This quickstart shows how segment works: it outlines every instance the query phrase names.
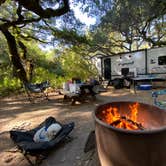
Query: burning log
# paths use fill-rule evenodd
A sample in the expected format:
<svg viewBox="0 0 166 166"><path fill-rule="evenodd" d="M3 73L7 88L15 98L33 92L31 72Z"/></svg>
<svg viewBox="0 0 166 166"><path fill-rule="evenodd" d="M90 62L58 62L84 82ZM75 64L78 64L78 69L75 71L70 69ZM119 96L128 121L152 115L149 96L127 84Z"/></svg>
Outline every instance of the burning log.
<svg viewBox="0 0 166 166"><path fill-rule="evenodd" d="M141 123L138 123L124 116L120 116L119 119L116 120L109 124L112 125L114 127L126 129L135 130L145 130L145 129L142 125Z"/></svg>
<svg viewBox="0 0 166 166"><path fill-rule="evenodd" d="M121 120L119 119L117 120L116 120L111 123L110 124L110 125L115 127L121 123Z"/></svg>
<svg viewBox="0 0 166 166"><path fill-rule="evenodd" d="M125 115L120 113L120 111L117 107L113 107L111 106L104 109L98 114L98 118L104 122L117 128L120 128L130 130L145 130L145 129L142 125L137 119L139 107L139 103L135 103L133 104L128 106L129 111L125 111L128 113Z"/></svg>

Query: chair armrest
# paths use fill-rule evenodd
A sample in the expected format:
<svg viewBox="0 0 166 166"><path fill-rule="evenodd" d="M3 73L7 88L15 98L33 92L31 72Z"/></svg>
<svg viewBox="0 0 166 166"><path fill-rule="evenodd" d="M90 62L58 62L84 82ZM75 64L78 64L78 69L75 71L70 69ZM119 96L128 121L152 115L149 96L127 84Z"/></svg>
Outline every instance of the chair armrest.
<svg viewBox="0 0 166 166"><path fill-rule="evenodd" d="M162 89L164 90L160 90L152 92L152 97L155 96L162 95L166 95L166 89Z"/></svg>
<svg viewBox="0 0 166 166"><path fill-rule="evenodd" d="M166 95L166 89L162 89L164 90L160 90L152 92L152 95L154 104L160 107L165 107L164 104L165 106L165 101L160 101L160 99L158 99L158 96L161 95Z"/></svg>

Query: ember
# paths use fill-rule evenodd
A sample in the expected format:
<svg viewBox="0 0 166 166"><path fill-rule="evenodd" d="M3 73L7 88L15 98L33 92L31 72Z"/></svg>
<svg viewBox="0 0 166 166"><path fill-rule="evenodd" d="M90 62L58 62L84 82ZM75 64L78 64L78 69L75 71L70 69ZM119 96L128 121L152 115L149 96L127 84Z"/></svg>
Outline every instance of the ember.
<svg viewBox="0 0 166 166"><path fill-rule="evenodd" d="M102 110L98 116L100 120L101 120L108 124L113 126L113 127L125 129L130 130L142 130L146 129L142 126L142 124L137 121L137 119L139 103L134 103L136 104L130 105L129 106L130 113L126 115L120 115L119 111L118 113L118 108L114 107L110 107L104 110Z"/></svg>

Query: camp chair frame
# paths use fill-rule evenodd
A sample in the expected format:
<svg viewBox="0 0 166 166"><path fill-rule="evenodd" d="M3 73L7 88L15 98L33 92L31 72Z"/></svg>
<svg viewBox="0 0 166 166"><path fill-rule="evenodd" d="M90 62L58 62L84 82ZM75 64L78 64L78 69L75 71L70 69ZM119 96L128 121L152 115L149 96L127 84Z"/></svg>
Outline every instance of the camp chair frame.
<svg viewBox="0 0 166 166"><path fill-rule="evenodd" d="M73 130L75 125L74 122L71 122L67 124L62 124L59 122L53 117L49 117L46 119L40 124L35 128L31 130L27 131L13 130L10 131L10 136L13 141L16 145L19 151L20 152L22 153L29 163L33 166L35 166L41 163L43 158L44 160L48 155L51 150L56 147L61 143L66 140L69 140L70 137L69 136L70 132ZM54 139L48 142L34 142L33 138L35 134L38 130L44 126L47 127L54 123L59 123L62 127L62 128L57 134ZM32 156L36 157L35 163L32 162L29 157Z"/></svg>
<svg viewBox="0 0 166 166"><path fill-rule="evenodd" d="M33 98L34 100L33 96L32 98L33 94L41 94L40 96L36 96L40 98L43 97L47 100L49 100L48 95L47 88L51 87L50 86L50 84L48 80L40 83L33 84L31 83L24 83L24 87L27 95L28 96L28 100L31 102L33 102Z"/></svg>

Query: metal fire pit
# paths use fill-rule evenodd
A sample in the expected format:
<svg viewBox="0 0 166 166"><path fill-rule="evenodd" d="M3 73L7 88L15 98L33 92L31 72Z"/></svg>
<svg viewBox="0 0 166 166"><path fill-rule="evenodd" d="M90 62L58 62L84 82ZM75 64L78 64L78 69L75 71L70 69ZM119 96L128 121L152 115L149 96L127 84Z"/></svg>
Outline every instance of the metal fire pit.
<svg viewBox="0 0 166 166"><path fill-rule="evenodd" d="M120 113L124 116L129 110L129 104L134 104L134 102L112 102L110 103L104 104L97 107L94 113L95 123L95 130L98 156L100 161L101 166L166 166L166 111L162 110L157 107L151 105L139 103L140 104L138 114L138 120L147 130L128 130L116 128L109 125L98 119L98 115L100 111L104 110L110 106L117 107Z"/></svg>

